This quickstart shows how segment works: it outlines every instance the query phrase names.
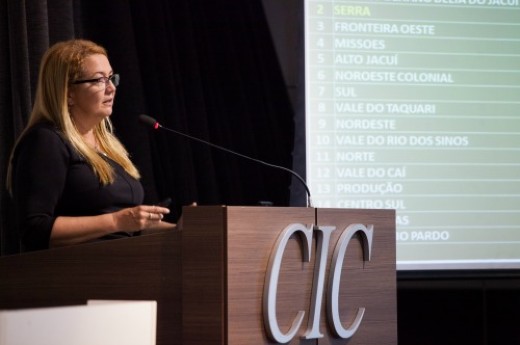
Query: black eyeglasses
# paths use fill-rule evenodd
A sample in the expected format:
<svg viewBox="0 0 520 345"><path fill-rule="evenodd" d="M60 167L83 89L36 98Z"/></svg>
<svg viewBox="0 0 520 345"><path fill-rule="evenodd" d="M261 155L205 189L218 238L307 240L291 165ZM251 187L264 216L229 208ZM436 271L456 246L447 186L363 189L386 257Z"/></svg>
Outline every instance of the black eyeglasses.
<svg viewBox="0 0 520 345"><path fill-rule="evenodd" d="M108 77L101 77L93 79L81 80L77 80L72 82L72 84L93 83L98 83L99 85L103 84L106 87L110 81L116 88L119 84L120 78L120 74L114 74Z"/></svg>

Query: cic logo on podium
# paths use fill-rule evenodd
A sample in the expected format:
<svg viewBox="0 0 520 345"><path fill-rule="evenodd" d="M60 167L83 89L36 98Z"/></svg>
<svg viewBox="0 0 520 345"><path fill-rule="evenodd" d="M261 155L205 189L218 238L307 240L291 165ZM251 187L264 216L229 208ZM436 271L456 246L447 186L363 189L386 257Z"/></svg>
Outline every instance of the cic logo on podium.
<svg viewBox="0 0 520 345"><path fill-rule="evenodd" d="M279 277L283 255L290 237L296 234L303 243L302 261L310 262L312 239L315 234L317 247L310 307L307 329L303 337L305 339L315 339L324 337L319 328L321 308L325 288L327 295L326 313L329 326L336 336L346 339L353 336L361 323L366 308L360 307L353 322L346 329L342 325L339 312L339 286L343 262L347 247L353 236L359 233L362 239L363 253L363 261L370 261L373 233L373 225L352 224L344 229L335 247L330 265L330 272L328 281L325 287L325 274L331 234L337 228L333 226L309 227L302 224L291 224L284 229L279 236L270 256L264 285L263 306L264 324L269 337L274 341L280 343L288 343L295 337L303 322L305 311L301 310L297 313L289 330L285 334L280 330L276 315L276 300Z"/></svg>

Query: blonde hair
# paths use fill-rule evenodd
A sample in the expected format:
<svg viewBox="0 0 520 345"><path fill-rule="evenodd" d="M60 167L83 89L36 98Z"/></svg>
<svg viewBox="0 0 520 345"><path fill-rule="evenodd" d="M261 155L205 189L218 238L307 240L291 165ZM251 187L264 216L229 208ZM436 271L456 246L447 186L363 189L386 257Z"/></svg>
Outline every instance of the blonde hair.
<svg viewBox="0 0 520 345"><path fill-rule="evenodd" d="M48 121L54 124L61 132L63 136L88 163L104 186L114 182L114 171L108 162L98 154L96 150L85 143L74 123L68 108L67 98L70 82L80 78L85 58L95 54L101 54L107 56L106 49L88 40L75 39L67 41L56 43L46 51L41 62L35 100L33 108L27 125L16 143L15 148L22 137L31 127L43 121ZM129 158L128 152L114 134L112 124L109 118L105 118L94 128L94 134L101 150L113 160L123 167L125 171L136 179L140 178L139 172ZM12 168L13 148L7 174L7 188L12 193Z"/></svg>

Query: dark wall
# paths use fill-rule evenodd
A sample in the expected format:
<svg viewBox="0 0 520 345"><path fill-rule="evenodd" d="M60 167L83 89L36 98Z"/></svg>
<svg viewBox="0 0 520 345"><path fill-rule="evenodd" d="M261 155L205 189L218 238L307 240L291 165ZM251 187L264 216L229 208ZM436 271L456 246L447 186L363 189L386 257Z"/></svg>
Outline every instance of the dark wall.
<svg viewBox="0 0 520 345"><path fill-rule="evenodd" d="M417 278L401 277L398 282L398 321L399 345L417 344L426 345L450 345L477 344L481 345L520 344L520 333L517 326L520 322L520 279L517 272L492 272L458 272L450 274L452 277L441 276L442 273L435 274L429 273L430 278Z"/></svg>

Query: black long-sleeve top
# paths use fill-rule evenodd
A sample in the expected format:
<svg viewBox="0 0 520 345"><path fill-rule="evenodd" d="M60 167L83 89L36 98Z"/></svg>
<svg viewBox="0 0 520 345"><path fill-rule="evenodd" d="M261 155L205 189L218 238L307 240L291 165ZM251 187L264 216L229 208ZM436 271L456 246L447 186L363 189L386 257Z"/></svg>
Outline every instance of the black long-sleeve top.
<svg viewBox="0 0 520 345"><path fill-rule="evenodd" d="M58 216L93 216L113 212L123 208L139 205L143 202L144 192L141 183L125 172L122 167L107 157L105 158L115 170L115 182L108 185L102 185L90 166L77 152L54 125L49 123L42 123L34 126L25 134L18 144L13 157L12 183L13 197L18 231L23 251L44 249L48 248L53 224ZM119 232L102 238L106 239L124 237L132 234Z"/></svg>

